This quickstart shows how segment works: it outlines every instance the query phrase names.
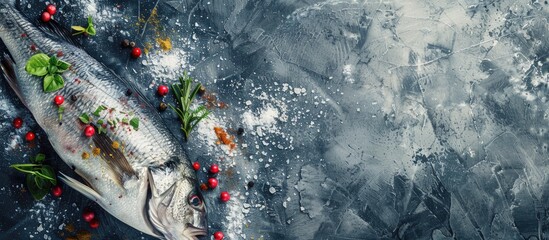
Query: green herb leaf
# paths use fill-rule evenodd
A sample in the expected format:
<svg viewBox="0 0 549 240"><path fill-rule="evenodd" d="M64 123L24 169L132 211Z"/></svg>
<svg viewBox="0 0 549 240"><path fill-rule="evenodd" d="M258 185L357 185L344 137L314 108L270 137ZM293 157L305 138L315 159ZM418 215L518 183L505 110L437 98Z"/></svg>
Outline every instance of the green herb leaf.
<svg viewBox="0 0 549 240"><path fill-rule="evenodd" d="M122 118L122 123L125 124L129 124L129 119L127 118Z"/></svg>
<svg viewBox="0 0 549 240"><path fill-rule="evenodd" d="M139 119L136 117L135 117L131 119L129 123L134 129L135 130L137 131L139 127Z"/></svg>
<svg viewBox="0 0 549 240"><path fill-rule="evenodd" d="M62 116L64 112L65 108L66 107L60 106L58 108L58 117L59 121L62 121Z"/></svg>
<svg viewBox="0 0 549 240"><path fill-rule="evenodd" d="M47 165L43 165L41 169L40 168L40 172L44 179L48 180L54 185L58 184L57 183L55 172L51 166Z"/></svg>
<svg viewBox="0 0 549 240"><path fill-rule="evenodd" d="M32 75L41 77L47 75L48 73L48 69L50 58L45 54L41 53L32 56L27 63L25 68L28 73Z"/></svg>
<svg viewBox="0 0 549 240"><path fill-rule="evenodd" d="M79 26L72 26L71 28L76 31L79 32L84 33L82 32L86 32L86 28Z"/></svg>
<svg viewBox="0 0 549 240"><path fill-rule="evenodd" d="M104 120L100 119L97 121L98 126L99 125L103 125L104 124Z"/></svg>
<svg viewBox="0 0 549 240"><path fill-rule="evenodd" d="M100 105L95 111L93 114L94 115L98 117L99 117L101 112L107 109L107 107L103 105Z"/></svg>
<svg viewBox="0 0 549 240"><path fill-rule="evenodd" d="M64 61L58 60L56 65L58 69L57 72L57 73L61 73L67 71L70 67L72 65Z"/></svg>
<svg viewBox="0 0 549 240"><path fill-rule="evenodd" d="M62 77L60 75L56 74L50 74L45 76L43 86L45 92L47 92L47 93L56 91L64 87L64 81Z"/></svg>
<svg viewBox="0 0 549 240"><path fill-rule="evenodd" d="M56 56L52 56L51 58L50 56L49 62L50 66L57 66L57 64L58 60Z"/></svg>
<svg viewBox="0 0 549 240"><path fill-rule="evenodd" d="M85 124L89 124L90 120L90 117L85 113L81 114L79 117L80 121L84 123Z"/></svg>
<svg viewBox="0 0 549 240"><path fill-rule="evenodd" d="M88 26L88 29L87 27L86 32L89 34L87 35L94 36L96 35L96 31L94 27L92 26Z"/></svg>
<svg viewBox="0 0 549 240"><path fill-rule="evenodd" d="M35 200L40 200L44 198L49 192L49 188L51 187L51 183L46 181L42 181L41 183L43 184L39 185L38 185L34 175L28 174L26 177L27 188Z"/></svg>
<svg viewBox="0 0 549 240"><path fill-rule="evenodd" d="M99 126L98 130L98 134L105 133L107 132L107 129L102 126Z"/></svg>
<svg viewBox="0 0 549 240"><path fill-rule="evenodd" d="M33 158L31 158L31 162L36 164L40 164L44 162L45 160L45 154L40 153L38 154Z"/></svg>
<svg viewBox="0 0 549 240"><path fill-rule="evenodd" d="M182 124L181 128L185 135L185 138L188 140L191 132L201 120L205 119L209 115L209 111L203 106L198 106L196 109L192 110L191 107L192 102L195 98L202 84L198 84L192 89L192 84L193 80L184 71L184 76L179 79L180 84L173 84L172 86L173 92L178 103L178 107L177 108L171 105L169 105L171 109L173 109L179 117Z"/></svg>

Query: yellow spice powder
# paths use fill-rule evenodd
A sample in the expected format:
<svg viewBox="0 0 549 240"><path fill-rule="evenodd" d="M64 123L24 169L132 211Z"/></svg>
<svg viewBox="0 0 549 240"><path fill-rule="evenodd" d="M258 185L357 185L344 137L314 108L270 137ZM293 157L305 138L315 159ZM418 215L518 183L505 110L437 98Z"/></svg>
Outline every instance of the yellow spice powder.
<svg viewBox="0 0 549 240"><path fill-rule="evenodd" d="M172 48L172 46L171 39L168 37L164 39L161 38L157 38L156 41L160 46L161 49L166 52L170 51Z"/></svg>
<svg viewBox="0 0 549 240"><path fill-rule="evenodd" d="M118 149L120 146L119 142L115 141L112 143L112 147L115 149Z"/></svg>
<svg viewBox="0 0 549 240"><path fill-rule="evenodd" d="M93 155L96 156L100 154L101 150L98 148L94 148L92 151Z"/></svg>
<svg viewBox="0 0 549 240"><path fill-rule="evenodd" d="M85 159L83 160L88 159L89 159L90 155L88 152L83 152L82 155L82 159Z"/></svg>

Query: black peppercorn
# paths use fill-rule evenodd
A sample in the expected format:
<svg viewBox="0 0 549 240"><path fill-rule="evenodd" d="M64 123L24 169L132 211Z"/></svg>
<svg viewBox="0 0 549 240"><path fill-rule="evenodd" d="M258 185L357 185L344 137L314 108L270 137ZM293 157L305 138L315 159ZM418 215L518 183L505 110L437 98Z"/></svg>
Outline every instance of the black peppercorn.
<svg viewBox="0 0 549 240"><path fill-rule="evenodd" d="M253 181L249 181L251 182L248 182L247 186L248 188L252 188L254 186L254 182Z"/></svg>
<svg viewBox="0 0 549 240"><path fill-rule="evenodd" d="M237 129L237 133L238 135L242 135L244 133L244 129L241 127Z"/></svg>
<svg viewBox="0 0 549 240"><path fill-rule="evenodd" d="M159 110L161 111L165 111L167 109L168 105L166 103L162 102L161 102L159 106Z"/></svg>
<svg viewBox="0 0 549 240"><path fill-rule="evenodd" d="M128 39L124 39L121 43L121 46L125 48L128 48L130 45L130 41Z"/></svg>

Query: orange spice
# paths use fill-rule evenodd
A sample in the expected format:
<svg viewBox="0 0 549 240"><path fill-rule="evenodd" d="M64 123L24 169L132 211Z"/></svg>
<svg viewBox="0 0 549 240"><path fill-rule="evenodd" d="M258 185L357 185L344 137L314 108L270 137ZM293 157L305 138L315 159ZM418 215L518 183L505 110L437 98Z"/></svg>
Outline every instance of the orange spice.
<svg viewBox="0 0 549 240"><path fill-rule="evenodd" d="M214 127L214 131L219 141L218 145L219 144L223 143L221 144L228 145L231 151L232 150L236 147L236 144L232 141L234 140L234 136L229 135L223 128L219 127Z"/></svg>

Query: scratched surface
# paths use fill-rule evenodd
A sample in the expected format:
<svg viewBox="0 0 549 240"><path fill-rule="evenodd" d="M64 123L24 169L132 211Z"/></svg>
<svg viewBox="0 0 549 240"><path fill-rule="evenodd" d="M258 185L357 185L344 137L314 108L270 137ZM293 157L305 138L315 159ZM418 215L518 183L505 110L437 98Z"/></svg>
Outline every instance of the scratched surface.
<svg viewBox="0 0 549 240"><path fill-rule="evenodd" d="M549 117L547 98L549 64L548 5L545 1L523 0L481 1L477 0L439 1L418 0L396 1L292 1L207 0L203 1L132 1L128 3L99 0L67 0L56 3L62 7L58 20L65 26L73 25L89 14L97 16L98 36L81 40L83 47L93 56L140 87L155 106L160 100L151 87L160 82L173 83L185 68L228 106L224 108L212 107L212 117L200 126L189 143L183 143L191 159L207 167L212 161L221 165L220 188L206 193L210 232L221 230L232 239L546 239L548 231L549 163L547 126ZM47 152L49 161L58 169L68 171L28 113L3 81L0 86L0 133L2 137L0 179L0 239L59 239L63 224L72 223L79 229L89 229L80 218L82 207L91 206L99 213L102 228L91 231L95 239L150 239L105 213L80 195L66 188L62 199L48 197L37 204L22 189L23 176L8 168L9 164L24 161L37 152ZM241 127L245 133L236 137L237 149L232 152L216 144L212 126L221 126L233 134ZM119 41L128 37L141 45L152 43L151 53L138 61L131 61L126 50L119 48ZM28 16L36 16L46 4L41 0L23 0L17 4ZM171 54L160 54L155 42L157 36L170 37L174 47ZM29 129L37 130L40 140L34 145L26 144L21 136ZM24 117L26 124L22 130L14 130L10 123L16 115ZM181 138L175 116L163 112L165 120ZM228 204L216 200L220 190L228 190L233 198ZM203 182L207 176L202 170L198 175ZM156 5L157 17L149 17Z"/></svg>

